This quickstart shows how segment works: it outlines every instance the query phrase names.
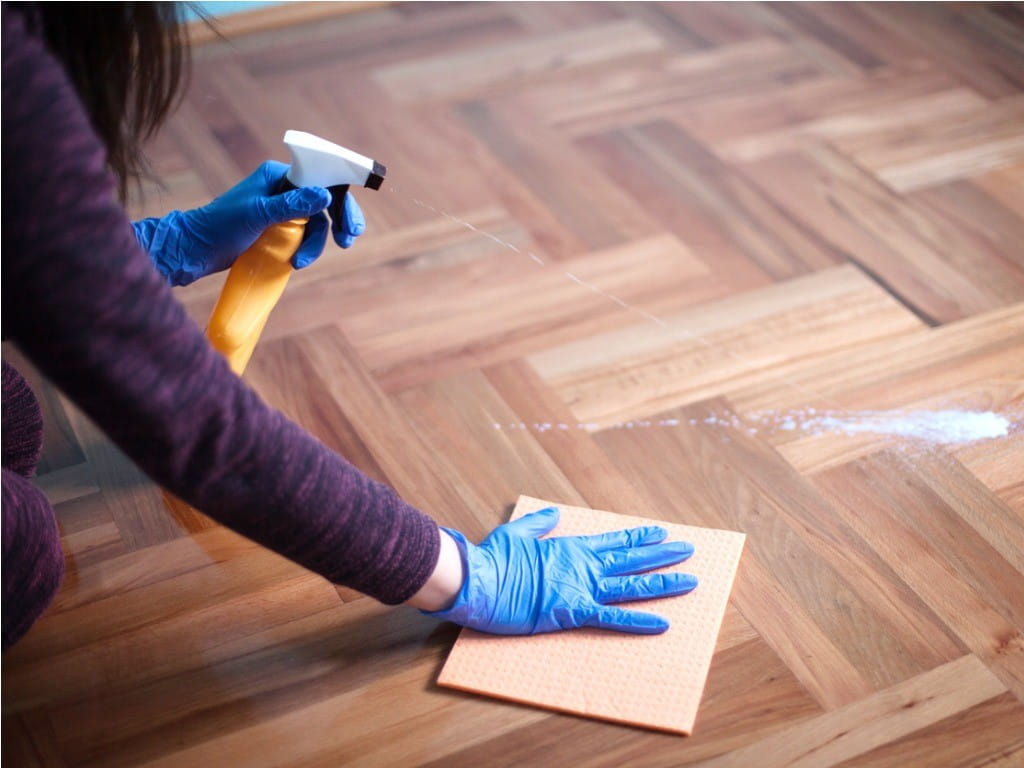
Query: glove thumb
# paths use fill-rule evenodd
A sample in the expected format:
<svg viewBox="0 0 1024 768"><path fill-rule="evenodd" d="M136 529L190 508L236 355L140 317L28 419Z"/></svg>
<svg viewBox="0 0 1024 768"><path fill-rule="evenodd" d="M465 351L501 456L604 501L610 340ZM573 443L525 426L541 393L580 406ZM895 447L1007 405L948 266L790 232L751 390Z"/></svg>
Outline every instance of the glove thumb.
<svg viewBox="0 0 1024 768"><path fill-rule="evenodd" d="M525 538L538 538L552 531L557 525L560 514L558 508L550 507L524 516L503 526L506 533Z"/></svg>
<svg viewBox="0 0 1024 768"><path fill-rule="evenodd" d="M299 218L307 218L325 209L330 202L331 197L329 191L320 187L305 187L281 194L261 199L262 205L256 206L257 220L257 228L263 229L271 225Z"/></svg>

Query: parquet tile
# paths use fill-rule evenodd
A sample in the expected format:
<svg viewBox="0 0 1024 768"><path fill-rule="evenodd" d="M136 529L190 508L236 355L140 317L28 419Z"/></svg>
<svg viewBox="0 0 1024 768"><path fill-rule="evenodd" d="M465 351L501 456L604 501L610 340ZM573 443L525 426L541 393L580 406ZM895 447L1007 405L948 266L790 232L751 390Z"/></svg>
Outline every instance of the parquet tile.
<svg viewBox="0 0 1024 768"><path fill-rule="evenodd" d="M829 766L885 743L888 739L901 737L1002 694L1005 689L975 656L966 656L911 680L907 683L874 695L843 708L807 720L798 725L704 764L708 766L746 766L755 762L763 766Z"/></svg>
<svg viewBox="0 0 1024 768"><path fill-rule="evenodd" d="M3 758L24 766L760 766L1019 766L1024 758L1024 42L1024 15L1017 4L387 3L359 11L294 8L294 23L198 46L189 94L149 150L159 177L131 207L137 217L204 204L268 157L285 159L279 139L287 127L317 132L386 162L390 173L380 192L356 192L370 227L351 251L329 246L317 265L294 276L245 375L255 391L330 447L440 521L477 539L502 521L520 494L684 523L744 530L748 539L693 735L684 739L439 689L433 682L458 630L325 582L196 513L168 513L158 490L9 344L2 351L39 393L47 431L36 482L56 506L68 571L52 609L3 660ZM871 412L993 411L1008 420L1006 436L965 442L803 426L811 410L851 418ZM204 324L224 278L215 276L176 293L198 325Z"/></svg>
<svg viewBox="0 0 1024 768"><path fill-rule="evenodd" d="M841 763L842 768L882 768L888 766L896 767L907 765L907 755L913 755L922 765L984 765L993 768L1009 768L1024 760L1024 713L1018 701L1007 693L965 710Z"/></svg>
<svg viewBox="0 0 1024 768"><path fill-rule="evenodd" d="M856 268L846 265L695 307L679 314L663 317L664 327L640 320L626 328L547 349L528 358L541 376L571 407L578 421L602 425L648 417L670 408L748 387L777 368L816 357L823 351L849 353L860 346L921 331L922 323ZM799 399L817 398L813 385L800 383L790 386L791 397Z"/></svg>

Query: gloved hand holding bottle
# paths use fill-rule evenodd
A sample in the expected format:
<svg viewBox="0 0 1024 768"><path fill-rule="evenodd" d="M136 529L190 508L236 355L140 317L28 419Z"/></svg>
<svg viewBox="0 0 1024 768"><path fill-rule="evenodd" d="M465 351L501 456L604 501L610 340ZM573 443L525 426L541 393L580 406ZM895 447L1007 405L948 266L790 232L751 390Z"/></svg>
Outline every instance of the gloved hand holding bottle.
<svg viewBox="0 0 1024 768"><path fill-rule="evenodd" d="M424 609L437 607L437 601L446 601L442 610L424 610L429 615L493 634L534 634L581 627L590 627L642 634L658 634L668 629L668 621L656 615L620 607L618 603L687 594L697 586L697 579L690 574L644 572L685 561L693 552L693 545L684 542L662 543L668 532L657 525L591 536L541 537L556 528L559 510L549 507L496 528L479 546L473 545L459 532L442 528L442 549L438 566L427 585L408 604ZM458 561L452 567L452 542L457 547ZM443 597L447 588L449 593L457 589L454 599Z"/></svg>
<svg viewBox="0 0 1024 768"><path fill-rule="evenodd" d="M291 262L297 270L307 266L318 258L326 242L328 223L324 210L331 202L330 192L321 187L305 187L278 194L273 194L289 167L284 163L267 161L240 183L205 206L187 211L174 211L161 218L151 218L133 223L137 238L161 273L174 286L188 285L201 277L229 268L238 256L251 246L268 226L298 218L309 218L302 243ZM344 200L343 216L331 225L335 242L342 248L348 248L365 229L365 219L352 194L347 193Z"/></svg>

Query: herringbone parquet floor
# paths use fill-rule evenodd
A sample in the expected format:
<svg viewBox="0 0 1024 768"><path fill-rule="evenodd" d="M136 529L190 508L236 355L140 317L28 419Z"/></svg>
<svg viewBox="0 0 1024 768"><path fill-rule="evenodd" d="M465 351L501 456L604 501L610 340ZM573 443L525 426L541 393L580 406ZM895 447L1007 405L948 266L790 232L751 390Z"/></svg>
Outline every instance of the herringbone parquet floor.
<svg viewBox="0 0 1024 768"><path fill-rule="evenodd" d="M520 493L649 517L746 531L748 540L693 737L683 738L545 712L436 688L434 678L458 630L334 587L196 514L171 516L156 489L80 413L36 377L47 417L46 452L37 480L57 505L69 571L53 609L3 661L4 757L24 766L494 766L1022 766L1024 756L1024 14L1019 4L750 4L428 3L389 5L200 46L189 97L151 149L165 187L149 189L138 215L203 204L269 157L286 158L279 140L287 127L315 131L388 164L386 187L359 195L370 229L351 252L331 247L315 267L295 275L245 376L265 399L440 521L478 537L503 520ZM856 430L868 412L993 411L1012 422L1008 436L971 442ZM212 278L179 293L202 325L221 282Z"/></svg>

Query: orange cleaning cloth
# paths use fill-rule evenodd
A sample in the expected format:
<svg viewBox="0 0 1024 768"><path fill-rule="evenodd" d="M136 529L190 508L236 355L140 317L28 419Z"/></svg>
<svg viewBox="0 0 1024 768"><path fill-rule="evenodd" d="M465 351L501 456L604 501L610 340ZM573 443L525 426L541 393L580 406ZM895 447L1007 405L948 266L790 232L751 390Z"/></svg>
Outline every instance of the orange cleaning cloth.
<svg viewBox="0 0 1024 768"><path fill-rule="evenodd" d="M560 508L560 522L550 536L589 535L654 524L669 530L668 541L690 541L696 549L690 560L662 570L696 574L700 585L690 594L653 601L637 601L622 605L659 614L671 621L670 629L661 635L647 636L588 629L519 637L488 635L464 627L437 680L440 685L566 712L682 734L691 734L746 535L738 532L701 528L564 505L521 496L511 519L551 506Z"/></svg>

